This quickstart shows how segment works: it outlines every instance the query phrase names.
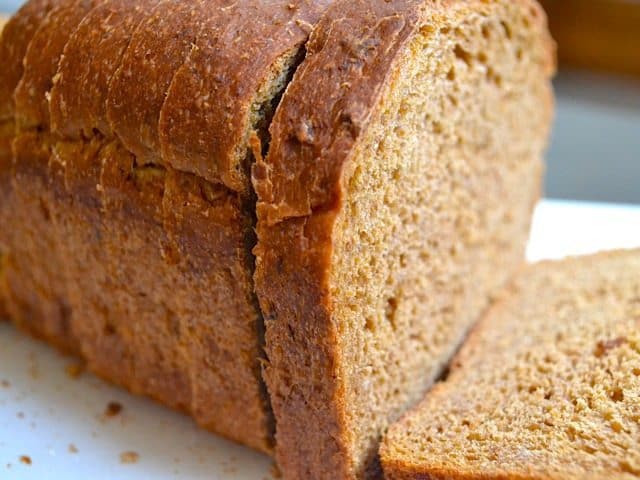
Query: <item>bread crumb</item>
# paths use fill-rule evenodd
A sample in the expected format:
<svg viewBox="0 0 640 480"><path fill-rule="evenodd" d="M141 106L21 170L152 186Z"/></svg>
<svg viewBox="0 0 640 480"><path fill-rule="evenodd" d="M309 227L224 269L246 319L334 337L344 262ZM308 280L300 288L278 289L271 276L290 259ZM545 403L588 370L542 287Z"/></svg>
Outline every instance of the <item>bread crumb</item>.
<svg viewBox="0 0 640 480"><path fill-rule="evenodd" d="M9 388L11 385L9 381L5 379L3 379L0 383L0 385L4 388Z"/></svg>
<svg viewBox="0 0 640 480"><path fill-rule="evenodd" d="M32 351L29 355L29 365L28 370L30 375L32 379L37 380L40 376L39 364L35 355Z"/></svg>
<svg viewBox="0 0 640 480"><path fill-rule="evenodd" d="M16 417L20 419L24 419L25 417L25 416L24 412L20 411L18 413L17 411Z"/></svg>
<svg viewBox="0 0 640 480"><path fill-rule="evenodd" d="M76 446L72 443L71 442L68 446L68 451L73 454L78 453L78 450Z"/></svg>
<svg viewBox="0 0 640 480"><path fill-rule="evenodd" d="M22 455L21 457L20 455L20 462L26 465L32 465L32 461L30 457L26 455Z"/></svg>
<svg viewBox="0 0 640 480"><path fill-rule="evenodd" d="M120 414L123 408L123 407L120 403L112 401L108 403L104 413L104 417L111 418Z"/></svg>
<svg viewBox="0 0 640 480"><path fill-rule="evenodd" d="M85 368L84 364L80 363L71 363L73 364L68 364L65 368L65 370L67 374L70 378L76 379L80 376L81 376L84 371Z"/></svg>
<svg viewBox="0 0 640 480"><path fill-rule="evenodd" d="M120 455L120 463L125 464L132 464L137 463L139 459L139 455L137 452L131 451L125 451L127 452L122 452Z"/></svg>

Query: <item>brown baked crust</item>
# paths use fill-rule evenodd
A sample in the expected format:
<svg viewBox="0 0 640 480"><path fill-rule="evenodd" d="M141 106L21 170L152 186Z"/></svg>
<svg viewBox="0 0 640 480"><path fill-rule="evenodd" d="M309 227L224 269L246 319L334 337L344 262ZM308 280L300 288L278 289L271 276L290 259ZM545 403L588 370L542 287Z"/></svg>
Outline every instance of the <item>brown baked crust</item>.
<svg viewBox="0 0 640 480"><path fill-rule="evenodd" d="M15 112L13 98L14 91L22 76L23 70L22 61L32 37L42 21L46 16L55 2L51 0L30 0L19 9L4 26L0 42L0 58L2 58L4 68L3 74L0 78L0 121L12 120Z"/></svg>
<svg viewBox="0 0 640 480"><path fill-rule="evenodd" d="M80 23L84 17L95 5L98 0L61 0L54 6L40 25L30 42L23 61L24 69L22 77L15 90L14 95L16 106L16 120L20 129L49 127L49 108L47 94L51 89L58 64L64 48L70 36Z"/></svg>
<svg viewBox="0 0 640 480"><path fill-rule="evenodd" d="M227 3L221 10L225 16L206 28L209 33L198 41L187 61L174 78L161 114L160 133L164 160L176 169L193 173L211 182L222 182L232 190L248 194L250 189L248 166L245 162L247 150L251 108L254 104L260 88L280 59L296 54L305 41L312 26L330 1L299 0L294 2L265 2L258 0ZM215 94L215 101L209 100ZM237 41L242 34L242 42Z"/></svg>
<svg viewBox="0 0 640 480"><path fill-rule="evenodd" d="M134 34L121 64L112 81L107 105L108 117L113 130L125 147L136 156L137 161L140 165L161 163L158 124L161 110L165 100L170 83L179 67L183 64L197 38L199 38L206 20L212 16L207 11L213 11L220 6L211 0L201 0L190 2L175 2L171 0L165 0L160 2Z"/></svg>
<svg viewBox="0 0 640 480"><path fill-rule="evenodd" d="M352 0L336 3L326 13L314 31L307 46L307 57L298 69L282 100L270 129L272 139L268 156L254 165L253 181L258 197L258 244L254 250L257 258L255 282L267 328L266 345L268 361L264 370L276 419L276 458L286 478L354 478L359 475L349 451L350 433L346 428L344 395L339 372L340 354L337 347L337 326L333 320L328 278L337 217L343 201L347 170L355 147L367 128L399 55L418 27L421 19L448 13L448 9L461 9L481 2L447 0L441 1L393 0L382 2ZM555 70L551 44L549 39L548 73ZM537 8L533 2L524 1L528 7Z"/></svg>
<svg viewBox="0 0 640 480"><path fill-rule="evenodd" d="M48 107L51 115L51 132L67 138L90 138L96 129L106 135L110 134L109 124L106 117L106 100L112 76L120 64L122 56L130 40L132 31L147 15L149 10L157 4L158 0L139 0L135 2L128 0L108 0L99 4L85 17L64 47L64 51L53 80Z"/></svg>

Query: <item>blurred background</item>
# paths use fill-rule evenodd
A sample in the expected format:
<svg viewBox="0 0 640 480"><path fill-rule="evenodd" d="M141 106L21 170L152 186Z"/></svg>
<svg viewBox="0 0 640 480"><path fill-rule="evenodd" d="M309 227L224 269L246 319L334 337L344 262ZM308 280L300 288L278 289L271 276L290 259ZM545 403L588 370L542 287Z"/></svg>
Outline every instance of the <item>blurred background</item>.
<svg viewBox="0 0 640 480"><path fill-rule="evenodd" d="M640 0L541 0L548 13L552 32L559 45L560 73L556 79L557 101L556 123L548 159L546 195L553 198L628 203L640 203ZM0 0L0 12L10 13L21 5L22 0Z"/></svg>

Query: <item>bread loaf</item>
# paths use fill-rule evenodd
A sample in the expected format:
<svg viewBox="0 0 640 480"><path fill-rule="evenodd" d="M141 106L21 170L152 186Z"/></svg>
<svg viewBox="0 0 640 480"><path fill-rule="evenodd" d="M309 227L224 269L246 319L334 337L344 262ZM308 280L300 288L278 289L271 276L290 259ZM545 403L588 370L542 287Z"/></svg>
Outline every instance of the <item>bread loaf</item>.
<svg viewBox="0 0 640 480"><path fill-rule="evenodd" d="M364 478L377 470L376 451L383 430L428 390L491 297L522 261L532 208L539 194L541 165L553 106L549 80L555 59L543 12L534 1L367 1L352 0L332 5L312 34L305 58L288 87L271 126L271 143L267 157L257 162L253 176L258 198L258 230L256 286L266 324L266 379L276 419L276 454L286 478Z"/></svg>
<svg viewBox="0 0 640 480"><path fill-rule="evenodd" d="M276 456L285 478L363 478L380 473L376 453L383 430L430 388L478 315L522 260L532 209L539 195L543 153L551 117L552 47L542 12L533 0L299 0L295 1L231 0L54 0L51 4L30 0L14 19L16 33L2 38L1 48L25 52L13 57L16 107L6 118L19 126L11 141L13 158L2 174L11 181L0 243L5 254L4 292L10 316L20 326L84 357L92 371L132 390L189 412L202 426L260 450L271 451L276 431ZM33 39L24 25L35 25Z"/></svg>
<svg viewBox="0 0 640 480"><path fill-rule="evenodd" d="M309 31L327 2L146 1L142 2L102 1L97 4L59 0L40 28L51 40L40 46L47 54L29 61L31 74L21 84L36 83L40 89L17 88L27 99L20 104L21 132L13 141L16 164L13 175L14 198L23 218L34 218L33 224L23 225L19 216L11 217L18 241L1 240L10 254L5 276L10 314L17 324L63 347L82 354L91 370L110 380L191 413L203 425L230 438L268 452L271 448L273 424L260 375L261 347L261 319L252 286L253 200L248 190L250 158L258 148L253 138L265 138L266 126L287 79L300 55ZM174 169L160 148L194 135L193 129L162 113L164 108L184 114L234 142L226 147L236 158L226 169L241 180L224 185L222 175L207 180L189 173L199 167L188 152L179 158L184 171ZM235 67L206 86L224 98L236 95L234 122L217 123L219 114L229 118L228 103L203 102L195 88L203 82L196 72L208 72L213 52ZM252 42L238 42L251 20ZM185 128L182 138L175 129Z"/></svg>
<svg viewBox="0 0 640 480"><path fill-rule="evenodd" d="M529 268L519 275L500 301L485 316L454 361L449 378L436 386L419 406L390 428L380 451L387 479L429 479L636 479L640 473L640 434L638 393L640 389L640 251L628 251L543 263Z"/></svg>

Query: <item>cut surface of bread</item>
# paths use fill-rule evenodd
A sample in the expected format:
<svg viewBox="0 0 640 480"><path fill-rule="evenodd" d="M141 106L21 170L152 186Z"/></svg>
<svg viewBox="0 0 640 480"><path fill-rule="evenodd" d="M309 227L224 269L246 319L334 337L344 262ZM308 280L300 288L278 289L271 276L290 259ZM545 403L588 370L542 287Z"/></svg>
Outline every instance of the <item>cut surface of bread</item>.
<svg viewBox="0 0 640 480"><path fill-rule="evenodd" d="M270 129L272 138L269 153L254 169L254 182L258 197L258 232L256 286L265 319L267 357L265 375L276 419L276 453L285 478L365 478L378 470L376 454L383 430L429 389L494 293L522 261L532 208L540 192L541 161L551 119L553 54L542 10L532 1L456 1L434 2L402 1L344 1L331 7L311 36L307 56L288 87Z"/></svg>
<svg viewBox="0 0 640 480"><path fill-rule="evenodd" d="M638 479L640 473L640 251L621 251L534 265L521 273L475 329L454 361L449 379L437 385L421 404L390 429L380 450L386 477L393 480L426 478L435 479Z"/></svg>

